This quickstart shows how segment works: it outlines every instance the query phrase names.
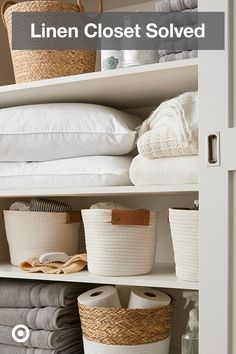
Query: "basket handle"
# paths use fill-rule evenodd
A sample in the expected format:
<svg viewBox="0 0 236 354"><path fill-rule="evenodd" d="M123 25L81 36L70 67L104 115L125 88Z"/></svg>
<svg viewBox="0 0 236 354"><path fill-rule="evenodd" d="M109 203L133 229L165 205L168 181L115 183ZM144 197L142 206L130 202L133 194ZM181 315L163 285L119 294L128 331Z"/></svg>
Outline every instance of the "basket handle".
<svg viewBox="0 0 236 354"><path fill-rule="evenodd" d="M65 213L67 214L66 219L66 224L79 223L83 220L82 219L81 211L72 211Z"/></svg>
<svg viewBox="0 0 236 354"><path fill-rule="evenodd" d="M6 28L6 24L4 16L5 12L9 6L10 7L11 5L15 5L16 3L14 1L8 0L4 2L1 7L1 17L4 25Z"/></svg>
<svg viewBox="0 0 236 354"><path fill-rule="evenodd" d="M149 226L150 222L150 211L146 210L129 210L113 209L112 212L112 222L111 220L112 225L126 225L145 226Z"/></svg>
<svg viewBox="0 0 236 354"><path fill-rule="evenodd" d="M80 12L85 12L85 8L83 4L83 0L77 0L77 4ZM104 9L103 0L99 0L99 12L100 12L102 13Z"/></svg>

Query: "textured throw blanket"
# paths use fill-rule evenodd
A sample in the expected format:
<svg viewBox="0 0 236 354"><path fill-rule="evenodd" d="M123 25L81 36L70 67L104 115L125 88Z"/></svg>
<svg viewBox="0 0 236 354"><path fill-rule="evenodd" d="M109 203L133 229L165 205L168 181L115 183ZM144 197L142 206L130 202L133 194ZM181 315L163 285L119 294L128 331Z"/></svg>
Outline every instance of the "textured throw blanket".
<svg viewBox="0 0 236 354"><path fill-rule="evenodd" d="M30 348L14 346L10 345L0 344L0 353L3 354L83 354L84 352L82 348L82 344L78 344L68 347L56 350L50 350L34 348Z"/></svg>
<svg viewBox="0 0 236 354"><path fill-rule="evenodd" d="M148 159L153 159L163 157L194 155L198 154L198 92L189 92L170 100L163 102L140 127L138 143L137 142L139 154Z"/></svg>
<svg viewBox="0 0 236 354"><path fill-rule="evenodd" d="M76 304L78 295L86 291L92 287L88 284L69 283L33 281L11 280L4 280L2 279L0 283L0 308L21 308L44 307L50 306L53 307L67 307Z"/></svg>
<svg viewBox="0 0 236 354"><path fill-rule="evenodd" d="M26 326L30 329L52 331L61 329L66 328L74 324L79 324L80 322L77 306L66 308L44 307L46 308L0 308L0 325L13 327L19 324L19 323Z"/></svg>
<svg viewBox="0 0 236 354"><path fill-rule="evenodd" d="M53 350L63 348L69 347L73 345L81 343L81 326L76 326L78 327L73 327L66 329L56 331L34 330L30 330L30 337L26 342L16 344L20 347L36 348ZM12 331L13 327L4 326L0 325L0 343L8 345L15 345L16 343L12 336Z"/></svg>
<svg viewBox="0 0 236 354"><path fill-rule="evenodd" d="M165 158L161 158L149 160L139 155L136 156L131 165L130 173L131 179L134 185L163 185L194 184L198 183L199 179L198 175L199 173L199 160L198 156L186 156Z"/></svg>
<svg viewBox="0 0 236 354"><path fill-rule="evenodd" d="M190 51L184 51L177 53L172 53L165 55L161 56L159 60L160 64L161 63L172 61L188 59L197 58L198 56L198 50L194 50Z"/></svg>
<svg viewBox="0 0 236 354"><path fill-rule="evenodd" d="M193 9L197 7L198 5L198 0L160 0L160 1L156 3L156 11L161 12L168 12L183 11L187 9Z"/></svg>

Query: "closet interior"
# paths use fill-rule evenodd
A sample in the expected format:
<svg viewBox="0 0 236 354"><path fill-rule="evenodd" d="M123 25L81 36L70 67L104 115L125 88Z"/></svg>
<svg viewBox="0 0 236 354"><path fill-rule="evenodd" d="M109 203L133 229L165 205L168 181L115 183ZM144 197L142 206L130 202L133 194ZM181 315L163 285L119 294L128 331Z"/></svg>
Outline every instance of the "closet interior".
<svg viewBox="0 0 236 354"><path fill-rule="evenodd" d="M74 188L68 185L64 188L36 189L0 189L0 210L8 210L13 202L20 201L26 202L35 197L42 197L69 203L74 210L88 209L94 203L111 201L137 209L145 209L158 211L158 227L155 266L151 274L136 276L118 277L98 276L90 273L86 270L76 273L65 275L53 275L37 273L27 273L10 264L9 250L5 233L4 220L0 224L0 278L42 280L90 283L91 284L151 287L161 290L175 297L176 305L170 350L170 354L181 354L181 336L185 333L186 329L189 309L184 309L183 291L188 290L200 291L199 282L181 280L176 277L174 261L174 255L168 213L168 208L193 208L195 200L199 200L199 184L188 184L137 186L85 187ZM185 92L197 91L198 85L198 58L126 68L117 70L91 73L78 76L73 76L20 84L13 84L12 66L6 36L6 32L1 23L0 28L0 47L1 51L0 66L5 69L0 71L0 108L23 105L57 102L79 102L105 105L140 116L144 119L162 102L175 97ZM110 1L106 2L107 9L117 11L121 9L133 10L138 9L153 10L153 2L135 1ZM80 253L86 252L83 227L80 231ZM93 6L91 0L88 6Z"/></svg>

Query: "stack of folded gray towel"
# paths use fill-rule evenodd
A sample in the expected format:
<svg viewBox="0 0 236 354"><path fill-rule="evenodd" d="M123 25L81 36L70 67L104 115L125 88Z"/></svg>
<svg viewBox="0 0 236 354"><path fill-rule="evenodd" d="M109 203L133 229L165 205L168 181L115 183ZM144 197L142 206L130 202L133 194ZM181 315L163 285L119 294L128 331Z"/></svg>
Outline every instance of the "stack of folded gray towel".
<svg viewBox="0 0 236 354"><path fill-rule="evenodd" d="M198 10L198 0L158 0L156 6L156 12L162 12L175 13L179 15L175 17L174 23L178 25L185 25L185 23L181 23L181 19L180 12L184 14L188 12L188 25L192 26L197 24L195 15ZM193 42L193 40L184 40L182 39L171 43L171 46L168 46L168 49L160 49L159 52L160 57L159 62L165 62L186 59L194 58L198 56L198 50L196 50L196 43ZM191 23L191 13L194 20L194 23ZM170 20L168 18L168 23Z"/></svg>
<svg viewBox="0 0 236 354"><path fill-rule="evenodd" d="M83 354L83 348L80 321L76 304L78 296L92 287L85 284L56 283L14 280L1 280L0 287L0 354ZM12 329L18 325L28 326L30 333L29 339L23 343L19 343L14 340L12 336Z"/></svg>

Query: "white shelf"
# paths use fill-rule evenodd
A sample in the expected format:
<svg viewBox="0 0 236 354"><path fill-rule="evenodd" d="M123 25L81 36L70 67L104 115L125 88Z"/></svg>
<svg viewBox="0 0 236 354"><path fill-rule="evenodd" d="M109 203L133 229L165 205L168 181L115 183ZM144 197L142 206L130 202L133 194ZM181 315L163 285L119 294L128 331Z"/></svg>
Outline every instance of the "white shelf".
<svg viewBox="0 0 236 354"><path fill-rule="evenodd" d="M134 67L103 72L98 72L86 74L53 79L27 83L4 86L0 87L0 108L19 105L30 104L53 102L87 102L108 105L120 108L124 108L148 106L156 105L161 101L169 97L173 97L186 91L196 90L198 85L198 59L189 59L172 62L152 64L144 66Z"/></svg>
<svg viewBox="0 0 236 354"><path fill-rule="evenodd" d="M46 196L52 196L56 197L65 196L95 196L124 195L141 194L145 195L164 194L185 194L198 192L199 187L198 184L192 184L188 185L164 185L142 186L130 186L108 187L99 187L75 188L37 189L30 189L26 190L22 189L12 190L0 190L0 197L11 197Z"/></svg>
<svg viewBox="0 0 236 354"><path fill-rule="evenodd" d="M175 273L174 266L169 264L157 264L155 268L151 274L141 276L123 277L111 277L97 276L92 274L87 271L83 271L76 273L65 275L48 275L40 273L30 273L24 272L20 270L16 267L6 263L0 263L0 278L11 278L20 279L41 280L54 281L77 282L103 284L128 285L133 286L145 286L165 288L181 289L198 290L199 288L198 283L192 282L188 282L180 280L176 278Z"/></svg>

